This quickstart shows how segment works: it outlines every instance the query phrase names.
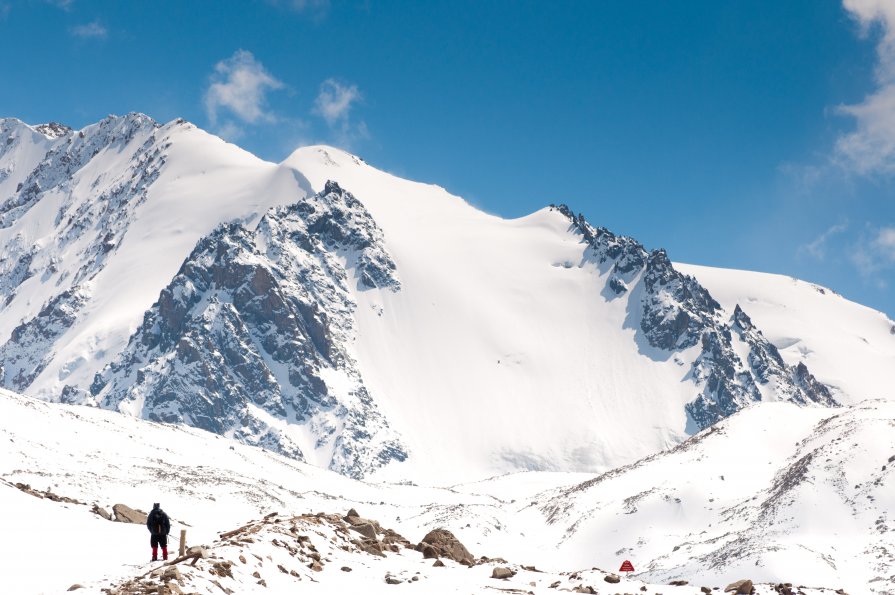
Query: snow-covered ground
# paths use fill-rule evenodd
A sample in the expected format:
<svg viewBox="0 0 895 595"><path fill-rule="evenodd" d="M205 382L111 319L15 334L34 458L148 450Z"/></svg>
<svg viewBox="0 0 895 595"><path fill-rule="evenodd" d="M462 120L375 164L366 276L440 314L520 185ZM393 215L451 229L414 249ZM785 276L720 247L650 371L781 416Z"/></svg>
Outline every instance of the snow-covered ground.
<svg viewBox="0 0 895 595"><path fill-rule="evenodd" d="M188 545L209 545L212 557L191 571L190 584L200 593L215 580L239 593L267 592L251 574L258 571L271 586L297 581L320 592L393 592L384 579L387 572L408 582L401 586L422 593L491 592L494 586L546 594L557 579L564 588L590 584L599 592L636 592L646 583L651 592L691 594L700 586L722 586L739 579L845 589L850 593L891 593L895 588L895 535L889 513L895 506L891 475L895 470L895 403L877 400L838 410L808 409L780 403L761 404L735 415L673 450L603 475L528 472L447 488L360 482L198 430L152 423L103 410L49 403L0 391L0 443L5 444L0 470L0 505L8 514L0 556L12 571L4 574L4 588L14 593L56 593L78 582L94 593L152 570L145 527L108 521L90 512L94 503L108 510L117 502L145 510L158 500L174 519L173 536L186 527ZM450 529L476 557L504 558L519 574L505 582L490 578L495 562L467 568L447 560L447 568L435 568L417 552L402 549L383 558L357 551L339 537L332 523L318 528L307 516L296 522L324 558L323 571L309 570L309 549L300 555L282 546L286 524L274 523L250 541L233 544L217 536L275 511L282 518L323 513L342 515L352 507L417 544L430 529ZM626 582L610 586L602 578L628 558L638 571ZM15 483L75 499L84 504L54 502L20 492ZM215 562L233 561L232 578L208 575ZM673 579L689 580L687 587L666 586ZM546 574L521 569L532 565ZM237 562L240 553L252 563ZM774 592L759 585L759 593Z"/></svg>

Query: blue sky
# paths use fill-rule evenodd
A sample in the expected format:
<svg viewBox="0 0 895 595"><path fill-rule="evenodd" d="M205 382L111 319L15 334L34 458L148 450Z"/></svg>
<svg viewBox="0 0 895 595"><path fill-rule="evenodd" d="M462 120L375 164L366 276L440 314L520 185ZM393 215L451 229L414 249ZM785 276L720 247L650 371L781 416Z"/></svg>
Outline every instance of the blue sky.
<svg viewBox="0 0 895 595"><path fill-rule="evenodd" d="M0 116L15 116L33 124L55 119L78 129L114 112L142 111L163 122L180 116L230 139L266 159L281 160L299 145L322 142L348 148L374 165L403 176L439 184L488 211L509 217L525 215L551 202L565 202L594 223L637 238L649 248L665 247L673 260L786 274L813 281L895 316L895 0L827 0L518 2L279 0L143 2L68 0L0 0Z"/></svg>

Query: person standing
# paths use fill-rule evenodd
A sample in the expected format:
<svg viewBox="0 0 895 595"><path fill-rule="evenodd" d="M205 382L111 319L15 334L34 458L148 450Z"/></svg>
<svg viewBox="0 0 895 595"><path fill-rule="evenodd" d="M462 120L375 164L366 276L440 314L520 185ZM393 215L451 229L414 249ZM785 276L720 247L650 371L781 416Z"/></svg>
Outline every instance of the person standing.
<svg viewBox="0 0 895 595"><path fill-rule="evenodd" d="M168 559L167 542L167 537L170 531L170 520L168 516L160 507L160 503L154 503L152 509L147 518L146 525L151 534L151 538L150 542L152 550L152 561L158 561L157 548L161 546L164 561Z"/></svg>

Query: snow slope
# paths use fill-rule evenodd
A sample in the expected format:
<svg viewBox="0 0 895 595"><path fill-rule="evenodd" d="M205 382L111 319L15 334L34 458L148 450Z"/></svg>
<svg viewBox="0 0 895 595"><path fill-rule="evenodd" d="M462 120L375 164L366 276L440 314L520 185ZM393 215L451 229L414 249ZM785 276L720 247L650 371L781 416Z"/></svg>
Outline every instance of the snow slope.
<svg viewBox="0 0 895 595"><path fill-rule="evenodd" d="M402 587L420 593L489 592L494 588L516 588L544 595L556 580L566 589L588 584L605 593L604 575L628 558L639 572L611 589L697 595L699 585L720 586L744 578L770 583L788 582L830 589L802 589L812 595L844 587L848 593L891 593L895 587L895 528L892 524L895 403L875 400L854 408L832 410L766 402L738 413L672 450L600 476L560 473L526 472L444 489L361 482L196 429L154 423L98 409L51 403L0 391L0 443L5 444L0 466L0 506L9 514L0 551L5 567L4 590L17 593L58 593L79 582L91 594L152 570L145 527L107 521L89 511L95 503L109 511L116 502L145 510L158 500L173 518L172 536L186 528L188 545L208 545L212 557L190 573L190 592L219 592L212 579L243 594L296 585L317 592L387 592L386 572L408 581ZM360 553L333 533L332 523L319 524L311 518L319 512L344 514L351 507L416 543L437 526L451 530L475 556L503 557L519 574L506 583L489 579L494 562L467 568L448 561L445 569L434 568L416 552L405 550L379 557ZM281 525L268 522L248 540L219 539L217 535L273 512L283 518L310 515ZM308 552L288 529L291 524L310 537L325 564L322 571L308 571ZM42 500L13 487L16 482L78 500L81 504ZM208 568L220 561L232 561L232 577L209 575ZM688 587L668 587L671 579L689 580ZM270 586L262 587L250 573L258 571ZM756 592L766 595L775 591L765 583ZM290 553L284 542L303 552ZM522 569L533 565L544 573Z"/></svg>
<svg viewBox="0 0 895 595"><path fill-rule="evenodd" d="M843 403L855 403L864 399L891 398L890 387L895 386L895 323L883 313L850 301L826 288L786 276L741 270L725 269L677 263L676 268L697 278L725 308L731 309L738 303L746 310L767 338L776 346L787 363L804 362L820 381L831 387L837 400Z"/></svg>
<svg viewBox="0 0 895 595"><path fill-rule="evenodd" d="M658 582L682 575L708 575L723 580L747 574L763 581L791 575L816 584L843 583L850 592L890 592L895 586L895 540L890 513L894 504L892 486L895 460L894 403L880 399L835 412L794 408L787 404L764 404L742 411L672 450L573 487L544 493L531 504L530 514L545 518L552 529L548 541L559 541L561 555L575 565L593 556L600 560L613 554L648 560L639 576Z"/></svg>
<svg viewBox="0 0 895 595"><path fill-rule="evenodd" d="M407 443L411 459L425 463L410 474L419 479L426 471L444 481L466 479L521 469L602 471L675 445L694 430L684 406L693 401L695 380L690 369L700 350L664 350L653 347L640 335L642 277L629 278L620 296L608 289L619 273L590 257L589 247L562 209L549 208L513 221L486 214L439 187L404 180L369 166L356 157L330 147L308 147L297 150L282 164L299 169L317 191L331 178L356 195L382 229L403 286L396 293L358 292L356 355L368 386ZM784 398L770 390L763 390L764 399Z"/></svg>

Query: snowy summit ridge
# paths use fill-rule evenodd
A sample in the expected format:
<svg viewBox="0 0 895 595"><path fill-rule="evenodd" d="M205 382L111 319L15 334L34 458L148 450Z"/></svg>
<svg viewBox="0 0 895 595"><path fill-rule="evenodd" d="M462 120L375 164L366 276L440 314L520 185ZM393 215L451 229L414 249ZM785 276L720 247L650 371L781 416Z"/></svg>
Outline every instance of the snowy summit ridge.
<svg viewBox="0 0 895 595"><path fill-rule="evenodd" d="M648 251L637 241L594 226L560 205L511 221L484 214L440 188L396 178L329 146L301 148L280 164L268 163L181 120L162 125L141 114L128 114L73 131L59 125L27 126L16 120L0 120L0 342L0 385L50 400L94 404L144 418L195 426L357 477L432 476L447 481L523 469L603 471L678 444L688 436L759 400L834 407L840 398L861 399L836 386L836 398L805 361L784 357L739 303L723 306L696 278L679 272L663 250ZM867 349L892 349L887 342Z"/></svg>

